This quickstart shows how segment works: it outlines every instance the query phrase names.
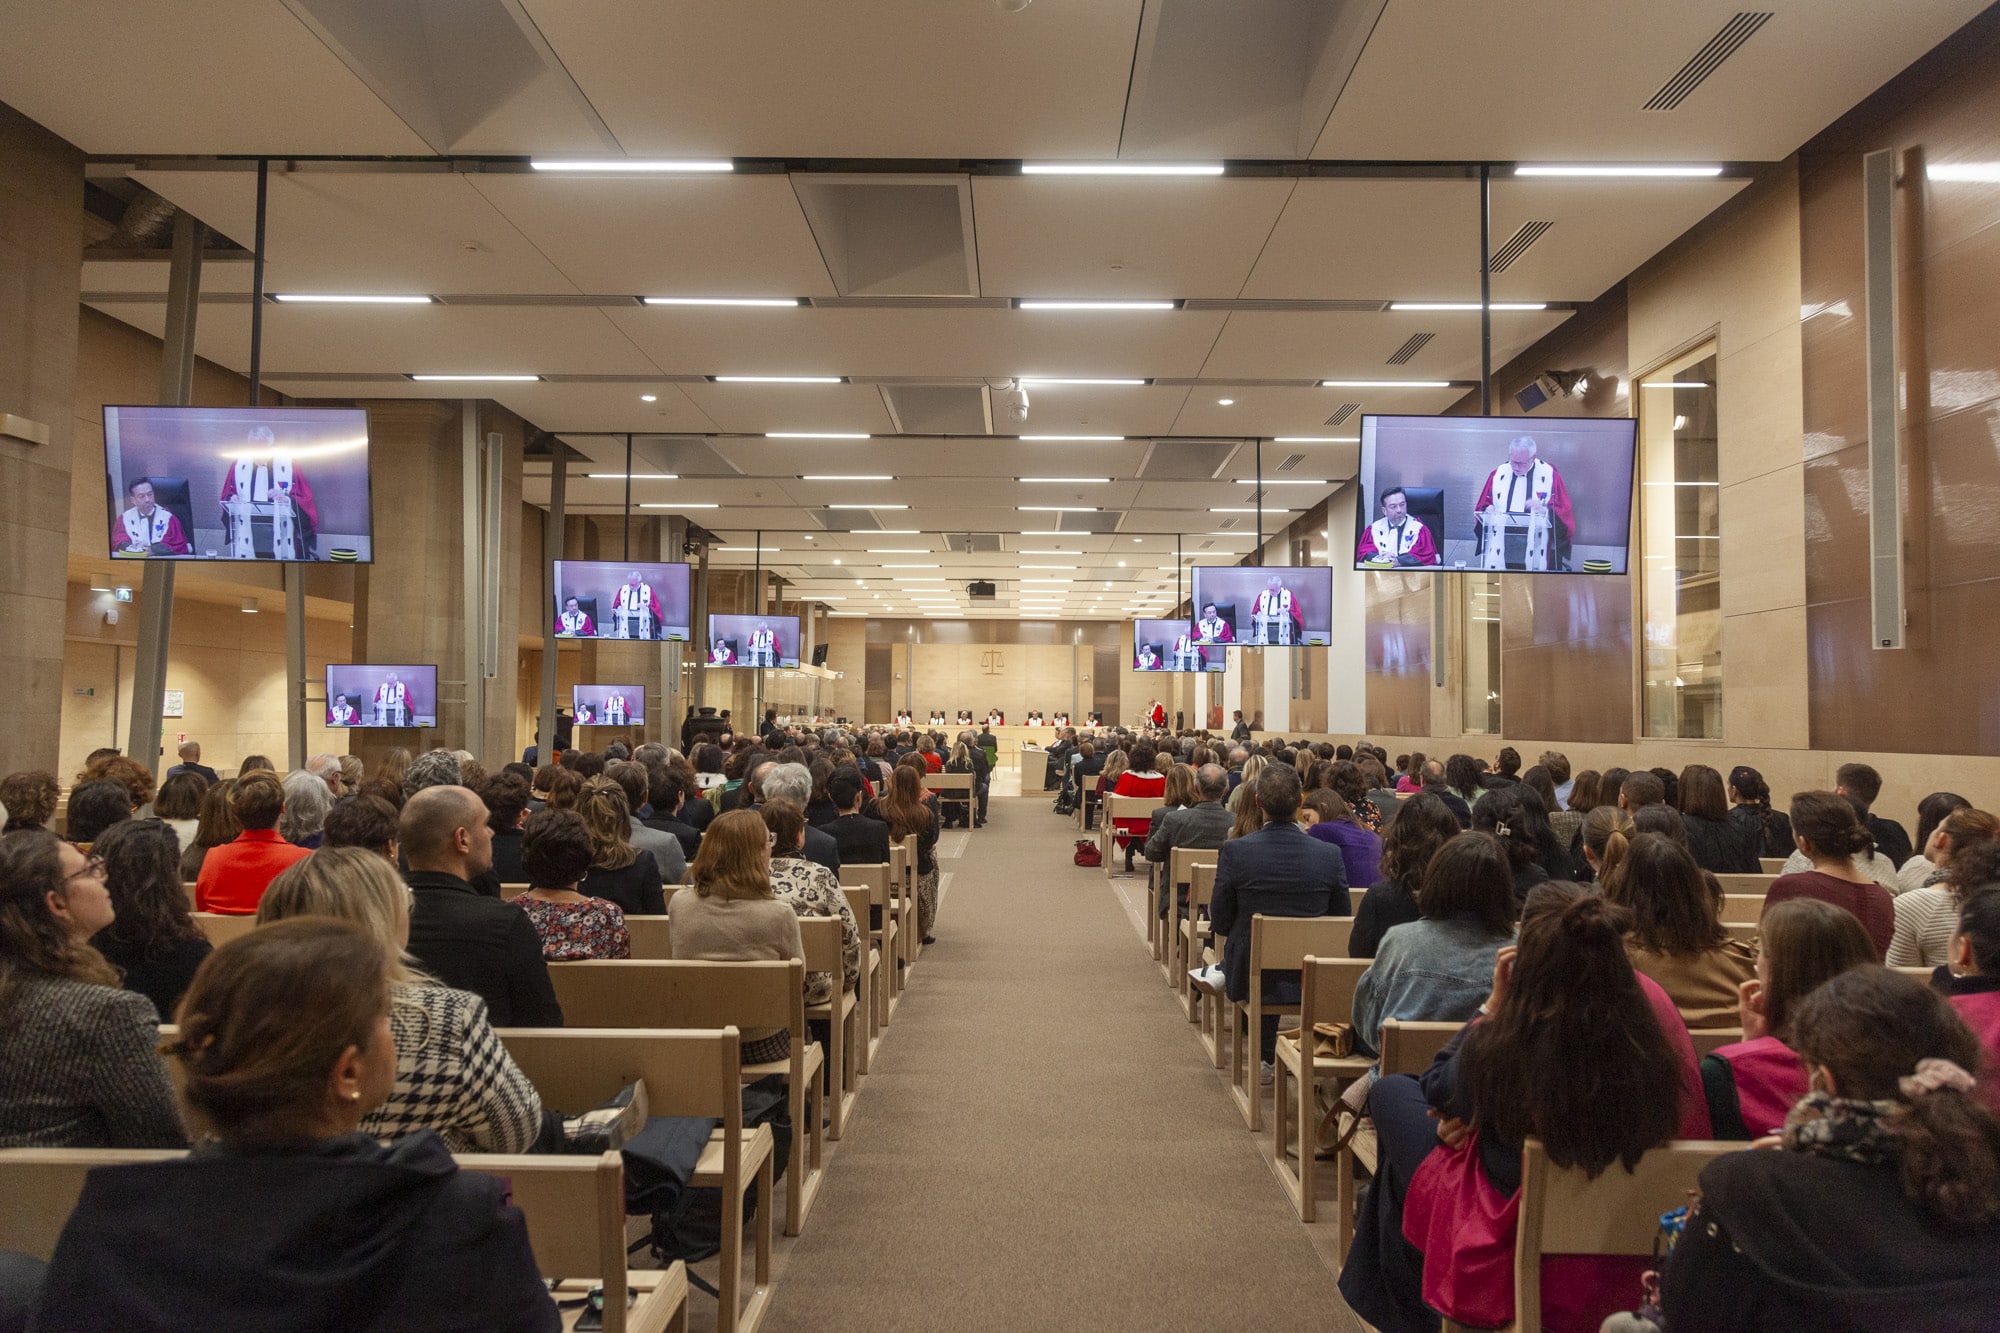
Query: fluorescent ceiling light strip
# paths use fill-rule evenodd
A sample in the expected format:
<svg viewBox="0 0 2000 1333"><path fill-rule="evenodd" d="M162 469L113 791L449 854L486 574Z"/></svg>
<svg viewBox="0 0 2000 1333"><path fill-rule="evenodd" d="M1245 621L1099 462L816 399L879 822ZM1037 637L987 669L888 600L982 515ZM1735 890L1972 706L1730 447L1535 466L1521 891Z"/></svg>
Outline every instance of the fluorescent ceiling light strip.
<svg viewBox="0 0 2000 1333"><path fill-rule="evenodd" d="M2000 162L1982 161L1960 163L1932 163L1926 165L1925 172L1927 178L1934 181L1976 183L2000 183Z"/></svg>
<svg viewBox="0 0 2000 1333"><path fill-rule="evenodd" d="M650 306L740 307L769 308L796 308L805 304L801 298L698 297L643 297L643 304Z"/></svg>
<svg viewBox="0 0 2000 1333"><path fill-rule="evenodd" d="M875 554L928 554L933 553L927 548L867 548L866 553Z"/></svg>
<svg viewBox="0 0 2000 1333"><path fill-rule="evenodd" d="M639 507L645 509L675 510L694 509L710 510L719 508L719 504L711 503L642 503Z"/></svg>
<svg viewBox="0 0 2000 1333"><path fill-rule="evenodd" d="M1272 442L1279 443L1359 443L1359 436L1350 436L1346 437L1274 437Z"/></svg>
<svg viewBox="0 0 2000 1333"><path fill-rule="evenodd" d="M414 382L497 382L516 383L539 382L542 376L534 374L413 374L408 377Z"/></svg>
<svg viewBox="0 0 2000 1333"><path fill-rule="evenodd" d="M804 481L819 482L891 482L897 479L893 476L884 474L801 474L799 479Z"/></svg>
<svg viewBox="0 0 2000 1333"><path fill-rule="evenodd" d="M850 510L906 510L909 506L902 504L863 503L835 503L819 506L827 509Z"/></svg>
<svg viewBox="0 0 2000 1333"><path fill-rule="evenodd" d="M1107 435L1023 435L1014 438L1021 442L1123 442L1127 437Z"/></svg>
<svg viewBox="0 0 2000 1333"><path fill-rule="evenodd" d="M1640 383L1642 388L1655 389L1702 389L1714 387L1710 382L1702 381L1649 381Z"/></svg>
<svg viewBox="0 0 2000 1333"><path fill-rule="evenodd" d="M436 304L436 299L428 294L329 294L307 293L278 293L270 297L273 301L290 304L418 305Z"/></svg>
<svg viewBox="0 0 2000 1333"><path fill-rule="evenodd" d="M767 432L763 437L767 439L814 439L837 440L867 440L873 437L867 433L799 432Z"/></svg>
<svg viewBox="0 0 2000 1333"><path fill-rule="evenodd" d="M1319 386L1323 388L1401 389L1444 389L1452 387L1451 382L1442 380L1322 380Z"/></svg>
<svg viewBox="0 0 2000 1333"><path fill-rule="evenodd" d="M1101 512L1099 507L1057 506L1017 506L1017 512L1055 512L1059 513L1074 512L1081 512L1090 513Z"/></svg>
<svg viewBox="0 0 2000 1333"><path fill-rule="evenodd" d="M1108 484L1111 479L1107 477L1016 477L1017 482L1036 484Z"/></svg>
<svg viewBox="0 0 2000 1333"><path fill-rule="evenodd" d="M769 375L715 375L710 378L717 383L780 384L809 384L836 385L846 383L842 376Z"/></svg>
<svg viewBox="0 0 2000 1333"><path fill-rule="evenodd" d="M1721 176L1723 169L1720 165L1704 164L1525 164L1516 166L1514 174L1518 177L1603 178L1709 178Z"/></svg>
<svg viewBox="0 0 2000 1333"><path fill-rule="evenodd" d="M887 563L879 566L884 569L937 569L941 567L937 564L921 563Z"/></svg>
<svg viewBox="0 0 2000 1333"><path fill-rule="evenodd" d="M732 160L647 159L531 159L529 165L533 170L545 172L648 174L727 173L736 170Z"/></svg>
<svg viewBox="0 0 2000 1333"><path fill-rule="evenodd" d="M919 535L919 530L875 529L873 530L864 530L863 535L877 536L882 535Z"/></svg>
<svg viewBox="0 0 2000 1333"><path fill-rule="evenodd" d="M1070 162L1023 162L1021 169L1023 175L1096 176L1221 176L1225 171L1222 163Z"/></svg>
<svg viewBox="0 0 2000 1333"><path fill-rule="evenodd" d="M1051 386L1091 386L1142 387L1148 384L1149 380L1141 378L1038 377L1025 376L1018 379L1022 385Z"/></svg>
<svg viewBox="0 0 2000 1333"><path fill-rule="evenodd" d="M1018 299L1015 304L1017 309L1027 311L1171 311L1180 308L1176 300L1064 300Z"/></svg>
<svg viewBox="0 0 2000 1333"><path fill-rule="evenodd" d="M1020 569L1027 570L1054 572L1072 572L1078 567L1074 566L1040 565L1022 565Z"/></svg>
<svg viewBox="0 0 2000 1333"><path fill-rule="evenodd" d="M1324 486L1331 485L1331 481L1289 478L1268 478L1261 481L1255 478L1236 478L1236 484L1269 486L1278 485L1307 486Z"/></svg>
<svg viewBox="0 0 2000 1333"><path fill-rule="evenodd" d="M739 552L748 553L752 552L763 553L778 553L783 548L764 547L722 546L714 549L723 552Z"/></svg>
<svg viewBox="0 0 2000 1333"><path fill-rule="evenodd" d="M1240 514L1255 514L1261 511L1256 507L1213 507L1207 512L1225 514L1235 513ZM1283 514L1297 511L1280 507L1264 506L1261 512L1268 514Z"/></svg>
<svg viewBox="0 0 2000 1333"><path fill-rule="evenodd" d="M1038 578L1019 579L1019 582L1026 584L1037 584L1064 585L1073 584L1076 580L1067 578Z"/></svg>
<svg viewBox="0 0 2000 1333"><path fill-rule="evenodd" d="M1085 554L1079 551L1067 551L1056 549L1025 549L1016 553L1021 555L1042 556L1062 555L1079 557Z"/></svg>
<svg viewBox="0 0 2000 1333"><path fill-rule="evenodd" d="M1400 312L1477 312L1482 308L1479 302L1437 302L1409 301L1390 303L1389 310ZM1496 312L1530 312L1545 311L1548 307L1546 302L1493 302L1487 308Z"/></svg>
<svg viewBox="0 0 2000 1333"><path fill-rule="evenodd" d="M590 473L586 475L590 479L633 480L679 480L679 474L611 473Z"/></svg>

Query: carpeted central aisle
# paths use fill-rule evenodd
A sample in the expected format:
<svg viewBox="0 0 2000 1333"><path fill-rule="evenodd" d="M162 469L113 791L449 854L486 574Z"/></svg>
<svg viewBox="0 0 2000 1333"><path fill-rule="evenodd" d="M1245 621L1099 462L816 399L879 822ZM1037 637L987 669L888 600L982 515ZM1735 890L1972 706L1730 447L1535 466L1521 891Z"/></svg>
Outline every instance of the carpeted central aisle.
<svg viewBox="0 0 2000 1333"><path fill-rule="evenodd" d="M804 1233L785 1260L765 1328L781 1330L1100 1329L1360 1328L1286 1200L1101 872L1073 867L1071 829L1040 796L993 799L991 820L943 870L952 875L935 934L884 1042Z"/></svg>

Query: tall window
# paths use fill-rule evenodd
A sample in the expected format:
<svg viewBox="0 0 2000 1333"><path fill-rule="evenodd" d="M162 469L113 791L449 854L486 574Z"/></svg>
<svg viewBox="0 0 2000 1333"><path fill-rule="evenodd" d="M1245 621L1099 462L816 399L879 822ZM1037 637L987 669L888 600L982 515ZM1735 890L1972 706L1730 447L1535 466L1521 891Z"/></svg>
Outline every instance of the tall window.
<svg viewBox="0 0 2000 1333"><path fill-rule="evenodd" d="M1716 351L1712 343L1643 376L1639 383L1641 582L1644 615L1642 709L1647 737L1720 739L1722 735L1722 691L1719 500Z"/></svg>
<svg viewBox="0 0 2000 1333"><path fill-rule="evenodd" d="M1464 634L1463 707L1464 729L1467 733L1499 734L1501 730L1501 697L1500 574L1480 571L1469 571L1456 575L1464 590ZM1431 578L1447 577L1435 573Z"/></svg>

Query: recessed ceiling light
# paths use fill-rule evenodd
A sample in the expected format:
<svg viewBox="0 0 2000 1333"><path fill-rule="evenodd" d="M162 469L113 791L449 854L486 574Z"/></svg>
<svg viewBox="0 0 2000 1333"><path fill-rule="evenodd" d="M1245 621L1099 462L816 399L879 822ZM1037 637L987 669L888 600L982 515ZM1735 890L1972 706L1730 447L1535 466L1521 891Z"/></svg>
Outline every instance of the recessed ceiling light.
<svg viewBox="0 0 2000 1333"><path fill-rule="evenodd" d="M641 394L640 401L649 403L657 401L657 395L651 394Z"/></svg>
<svg viewBox="0 0 2000 1333"><path fill-rule="evenodd" d="M514 383L539 382L542 377L534 374L413 374L407 376L414 382L501 382Z"/></svg>
<svg viewBox="0 0 2000 1333"><path fill-rule="evenodd" d="M1172 311L1180 307L1176 300L1062 300L1018 299L1015 303L1016 308L1025 311Z"/></svg>
<svg viewBox="0 0 2000 1333"><path fill-rule="evenodd" d="M896 480L895 476L883 474L801 474L799 480L818 482L888 482Z"/></svg>
<svg viewBox="0 0 2000 1333"><path fill-rule="evenodd" d="M1423 389L1443 389L1451 387L1451 381L1435 380L1322 380L1319 387L1328 388Z"/></svg>
<svg viewBox="0 0 2000 1333"><path fill-rule="evenodd" d="M633 480L679 480L679 474L607 473L590 473L586 475L590 479Z"/></svg>
<svg viewBox="0 0 2000 1333"><path fill-rule="evenodd" d="M1222 163L1070 162L1024 162L1020 171L1025 175L1100 176L1221 176L1225 170Z"/></svg>
<svg viewBox="0 0 2000 1333"><path fill-rule="evenodd" d="M734 172L733 160L622 159L531 159L529 165L535 171L595 174L689 174Z"/></svg>
<svg viewBox="0 0 2000 1333"><path fill-rule="evenodd" d="M1138 536L1134 536L1131 540L1135 543L1142 543L1145 538Z"/></svg>
<svg viewBox="0 0 2000 1333"><path fill-rule="evenodd" d="M836 557L831 560L832 565L838 566L842 564L842 558Z"/></svg>
<svg viewBox="0 0 2000 1333"><path fill-rule="evenodd" d="M805 384L836 385L846 383L845 378L841 376L773 375L715 375L710 377L714 383L782 384Z"/></svg>
<svg viewBox="0 0 2000 1333"><path fill-rule="evenodd" d="M804 534L804 540L809 541L815 540L815 536L812 534Z"/></svg>
<svg viewBox="0 0 2000 1333"><path fill-rule="evenodd" d="M1052 386L1094 386L1141 387L1148 384L1149 380L1142 378L1041 377L1023 376L1018 381L1023 385Z"/></svg>
<svg viewBox="0 0 2000 1333"><path fill-rule="evenodd" d="M1016 477L1017 482L1039 484L1108 484L1111 479L1107 477Z"/></svg>
<svg viewBox="0 0 2000 1333"><path fill-rule="evenodd" d="M1514 174L1518 177L1627 178L1709 178L1721 176L1724 168L1719 165L1673 164L1582 165L1578 164L1532 164L1516 166Z"/></svg>
<svg viewBox="0 0 2000 1333"><path fill-rule="evenodd" d="M800 298L742 298L720 297L644 297L643 303L650 306L708 306L770 308L799 307L805 303Z"/></svg>
<svg viewBox="0 0 2000 1333"><path fill-rule="evenodd" d="M1389 310L1399 312L1477 312L1482 308L1479 302L1436 302L1411 301L1407 302L1390 302ZM1496 312L1529 312L1544 311L1548 308L1546 302L1492 302L1488 308Z"/></svg>
<svg viewBox="0 0 2000 1333"><path fill-rule="evenodd" d="M419 305L435 304L437 299L429 295L415 294L329 294L307 293L278 293L269 298L276 302L294 304Z"/></svg>
<svg viewBox="0 0 2000 1333"><path fill-rule="evenodd" d="M835 503L820 506L827 509L850 510L905 510L909 506L900 504L862 503Z"/></svg>
<svg viewBox="0 0 2000 1333"><path fill-rule="evenodd" d="M643 503L638 507L646 509L680 510L685 509L697 509L708 510L720 508L718 504L712 503Z"/></svg>
<svg viewBox="0 0 2000 1333"><path fill-rule="evenodd" d="M843 440L867 440L873 437L866 433L798 432L767 432L763 437L767 439L820 439Z"/></svg>
<svg viewBox="0 0 2000 1333"><path fill-rule="evenodd" d="M1279 443L1359 443L1359 436L1350 437L1274 437L1274 442Z"/></svg>
<svg viewBox="0 0 2000 1333"><path fill-rule="evenodd" d="M1127 566L1127 562L1123 560L1117 561L1118 567L1123 568Z"/></svg>
<svg viewBox="0 0 2000 1333"><path fill-rule="evenodd" d="M1217 405L1226 407L1234 405L1235 399L1226 397L1217 399Z"/></svg>

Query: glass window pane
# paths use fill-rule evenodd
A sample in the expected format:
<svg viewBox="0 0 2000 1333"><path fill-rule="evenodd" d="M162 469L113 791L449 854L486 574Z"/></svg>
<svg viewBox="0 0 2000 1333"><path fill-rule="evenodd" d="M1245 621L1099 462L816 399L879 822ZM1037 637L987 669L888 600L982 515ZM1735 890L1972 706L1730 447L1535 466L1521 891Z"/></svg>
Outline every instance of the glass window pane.
<svg viewBox="0 0 2000 1333"><path fill-rule="evenodd" d="M1464 652L1463 695L1464 731L1477 734L1499 734L1501 729L1500 694L1500 574L1491 572L1469 571L1456 575L1463 587Z"/></svg>
<svg viewBox="0 0 2000 1333"><path fill-rule="evenodd" d="M1722 738L1719 490L1717 416L1717 356L1711 344L1644 376L1639 385L1642 571L1641 580L1645 616L1642 689L1645 735L1654 738Z"/></svg>

